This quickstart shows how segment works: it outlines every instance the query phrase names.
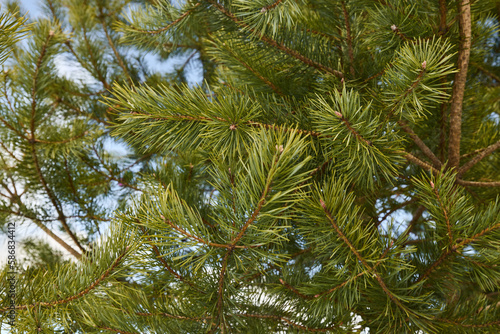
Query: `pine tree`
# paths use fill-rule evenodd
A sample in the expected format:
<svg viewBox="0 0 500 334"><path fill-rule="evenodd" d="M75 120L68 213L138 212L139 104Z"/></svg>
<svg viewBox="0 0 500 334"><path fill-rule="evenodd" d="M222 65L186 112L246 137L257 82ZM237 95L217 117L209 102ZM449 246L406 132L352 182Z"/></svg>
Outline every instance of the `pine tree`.
<svg viewBox="0 0 500 334"><path fill-rule="evenodd" d="M202 0L175 5L166 0L156 0L146 4L112 3L115 9L124 8L123 17L115 17L96 0L96 20L117 19L112 32L101 22L121 76L109 76L114 85L103 85L102 105L86 96L81 99L97 123L109 114L103 130L126 142L136 155L151 159L132 177L136 191L120 201L124 204L115 213L106 235L99 239L77 260L23 271L17 283L15 332L24 333L309 333L493 333L499 330L500 282L500 158L499 117L500 69L498 65L500 9L495 1L297 0ZM166 57L182 53L202 61L205 83L190 88L182 75L166 80L141 80L134 66L121 62L114 41L119 35L121 45ZM65 153L46 150L47 173L59 199L71 186L61 182L59 159L96 160L81 144L67 145ZM45 50L43 42L58 38L61 46L67 39L48 23L39 22L34 30L33 50ZM68 11L50 8L59 22L82 16L83 1L66 1ZM36 63L40 53L31 52L16 58L17 66ZM40 72L40 87L57 84L56 76ZM12 145L22 151L35 144L15 141ZM81 185L93 173L88 169L79 174ZM23 115L33 109L19 107L14 115ZM75 133L84 133L91 122L76 128ZM80 62L93 68L90 54ZM5 300L0 307L4 315L11 301ZM103 208L98 198L88 208ZM107 78L109 71L96 72L96 77ZM29 83L20 76L16 88ZM2 289L9 289L3 271ZM86 193L89 199L102 193ZM105 53L94 60L107 59Z"/></svg>

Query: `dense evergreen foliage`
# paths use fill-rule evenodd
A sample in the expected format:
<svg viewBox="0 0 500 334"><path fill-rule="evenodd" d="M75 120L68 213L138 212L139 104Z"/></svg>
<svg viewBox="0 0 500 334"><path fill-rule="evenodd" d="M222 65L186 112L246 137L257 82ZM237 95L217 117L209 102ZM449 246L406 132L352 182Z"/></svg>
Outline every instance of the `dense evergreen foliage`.
<svg viewBox="0 0 500 334"><path fill-rule="evenodd" d="M66 249L73 259L66 260L49 246L31 238L22 243L31 260L20 263L15 297L16 321L12 333L492 333L500 331L500 36L500 7L496 1L442 0L338 0L205 0L176 3L165 0L45 0L45 17L30 22L31 35L14 47L23 19L15 20L16 4L9 4L1 25L10 28L0 33L1 59L13 48L2 75L0 110L1 175L0 208L2 223L33 224ZM152 53L164 60L182 60L174 73L166 74L145 65ZM63 58L83 68L81 77L62 75L57 67ZM187 73L196 66L203 71L203 83L188 86ZM2 295L10 290L7 267L0 278ZM11 300L2 298L0 309L4 324ZM112 153L117 144L126 147L126 154Z"/></svg>

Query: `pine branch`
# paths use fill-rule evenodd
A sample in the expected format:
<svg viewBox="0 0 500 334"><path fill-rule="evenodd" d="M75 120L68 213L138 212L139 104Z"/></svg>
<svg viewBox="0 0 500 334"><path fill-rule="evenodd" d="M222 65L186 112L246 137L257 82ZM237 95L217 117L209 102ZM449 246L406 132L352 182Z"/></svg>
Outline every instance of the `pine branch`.
<svg viewBox="0 0 500 334"><path fill-rule="evenodd" d="M218 10L238 25L256 35L259 39L293 57L299 60L307 65L315 68L332 74L342 79L344 76L342 72L335 70L316 62L304 56L295 50L289 48L283 44L276 41L264 35L253 29L241 20L239 19L221 5L217 3L212 0L206 0L211 4Z"/></svg>
<svg viewBox="0 0 500 334"><path fill-rule="evenodd" d="M224 284L224 280L227 268L227 265L229 257L232 253L234 249L234 247L232 247L227 250L222 262L221 270L219 276L218 290L217 295L218 293L217 307L218 313L217 318L220 325L220 323L222 318L223 310L223 304ZM225 330L225 324L223 324L221 330L223 334Z"/></svg>
<svg viewBox="0 0 500 334"><path fill-rule="evenodd" d="M450 246L451 247L453 243L453 237L450 220L449 219L447 210L442 201L438 191L435 187L434 184L431 184L433 191L436 196L440 207L443 212L445 219L448 232L447 233L449 238Z"/></svg>
<svg viewBox="0 0 500 334"><path fill-rule="evenodd" d="M105 326L95 326L95 327L100 329L109 331L114 332L121 334L140 334L135 332L130 332L119 329L116 329Z"/></svg>
<svg viewBox="0 0 500 334"><path fill-rule="evenodd" d="M348 239L338 226L335 219L328 210L325 203L320 199L321 208L322 207L332 226L341 239L348 247L351 251L367 270L372 273L375 278L382 289L390 299L393 302L401 309L406 313L414 313L403 305L394 295L388 288L376 270L370 266Z"/></svg>
<svg viewBox="0 0 500 334"><path fill-rule="evenodd" d="M460 45L458 63L458 71L455 76L452 95L452 99L450 111L450 132L449 136L448 165L449 168L455 168L459 167L460 157L461 126L462 122L462 110L464 94L466 83L469 60L471 44L471 11L470 0L461 0L459 7L459 22L461 42Z"/></svg>
<svg viewBox="0 0 500 334"><path fill-rule="evenodd" d="M492 153L496 150L500 148L500 140L495 143L481 150L475 157L465 164L459 168L457 174L457 178L459 178L462 176L470 169L480 161Z"/></svg>
<svg viewBox="0 0 500 334"><path fill-rule="evenodd" d="M447 9L446 0L439 0L439 10L440 16L439 33L442 35L446 33L447 29L447 21L446 17L447 13Z"/></svg>
<svg viewBox="0 0 500 334"><path fill-rule="evenodd" d="M345 1L341 1L346 29L347 37L348 51L350 63L350 73L353 78L354 78L355 74L354 65L354 57L352 45L351 31L349 19L349 15L346 8Z"/></svg>
<svg viewBox="0 0 500 334"><path fill-rule="evenodd" d="M104 31L105 35L110 46L116 58L119 65L123 70L132 87L134 86L134 83L128 69L124 63L122 58L117 49L108 31L108 28L105 21L105 17L102 6L98 6L99 8L99 12L100 14L98 18L100 21Z"/></svg>
<svg viewBox="0 0 500 334"><path fill-rule="evenodd" d="M143 30L135 27L131 25L128 28L136 32L153 35L159 34L161 33L169 30L180 22L185 18L191 14L201 3L200 2L195 4L192 8L188 10L176 19L166 26L159 29L153 30Z"/></svg>
<svg viewBox="0 0 500 334"><path fill-rule="evenodd" d="M243 66L253 74L260 80L266 84L268 86L277 94L281 96L283 96L284 95L282 91L268 79L264 77L249 65L241 59L237 57L235 53L230 50L228 50L235 59Z"/></svg>
<svg viewBox="0 0 500 334"><path fill-rule="evenodd" d="M128 245L123 252L119 255L108 269L88 287L76 294L72 296L62 299L49 302L36 302L32 304L28 305L16 305L15 308L17 310L21 310L38 307L53 307L57 305L65 304L72 301L80 298L84 296L97 287L103 280L109 276L112 272L120 263L127 252L131 248ZM0 312L4 312L9 309L8 307L0 309Z"/></svg>
<svg viewBox="0 0 500 334"><path fill-rule="evenodd" d="M482 72L496 81L498 86L500 83L500 77L497 75L486 69L477 63L475 62L471 62L471 64Z"/></svg>
<svg viewBox="0 0 500 334"><path fill-rule="evenodd" d="M401 129L407 133L413 141L421 150L432 162L434 167L438 169L441 169L442 164L440 160L436 157L432 151L408 125L403 121L399 121L397 122L401 127Z"/></svg>
<svg viewBox="0 0 500 334"><path fill-rule="evenodd" d="M88 134L88 131L86 131L82 133L73 137L65 139L66 140L56 141L48 141L39 139L35 139L33 140L37 143L50 144L55 144L55 145L59 144L63 144L71 142L75 140L83 137Z"/></svg>
<svg viewBox="0 0 500 334"><path fill-rule="evenodd" d="M43 224L43 220L40 219L35 216L29 215L25 213L19 212L0 210L0 211L5 212L19 216L19 217L23 217L31 219L35 224L37 226L56 242L60 245L72 255L79 260L81 259L82 255L74 249L63 240L55 234L48 227ZM49 219L52 221L56 219Z"/></svg>
<svg viewBox="0 0 500 334"><path fill-rule="evenodd" d="M245 249L248 248L252 248L252 246L239 246L228 244L221 244L210 242L207 241L201 238L191 234L181 228L177 226L171 221L162 217L167 224L173 229L177 231L186 237L193 240L205 245L218 248L224 248L228 249L235 248Z"/></svg>
<svg viewBox="0 0 500 334"><path fill-rule="evenodd" d="M427 163L422 161L411 154L406 152L402 152L404 153L404 157L409 161L425 169L426 170L430 171L434 174L437 175L441 172L429 164Z"/></svg>
<svg viewBox="0 0 500 334"><path fill-rule="evenodd" d="M274 315L266 315L250 314L247 313L243 314L236 314L234 315L240 316L256 318L265 319L274 319L283 321L290 325L290 326L310 332L330 332L330 331L338 329L337 327L323 328L313 328L298 324L285 317Z"/></svg>
<svg viewBox="0 0 500 334"><path fill-rule="evenodd" d="M179 280L187 284L195 289L199 292L203 293L204 294L205 292L199 288L193 283L188 280L184 277L172 269L159 250L157 246L152 243L152 239L148 236L147 239L153 250L156 255L156 257L162 264L168 272L169 272L175 277ZM139 226L143 234L146 235L147 231L143 226Z"/></svg>
<svg viewBox="0 0 500 334"><path fill-rule="evenodd" d="M466 238L462 240L442 254L425 272L421 277L415 282L418 283L425 279L429 277L434 270L446 260L451 255L456 252L461 248L476 240L486 234L496 229L500 228L500 222L483 230L479 232L470 238ZM500 181L499 184L500 186Z"/></svg>
<svg viewBox="0 0 500 334"><path fill-rule="evenodd" d="M373 145L372 142L366 139L361 135L360 136L359 132L354 129L350 123L345 117L342 112L336 112L336 116L340 118L340 119L345 125L347 129L351 132L353 136L365 143L367 146L371 146Z"/></svg>
<svg viewBox="0 0 500 334"><path fill-rule="evenodd" d="M457 179L457 183L464 186L481 187L500 187L500 182L484 182L474 181L470 181L459 179Z"/></svg>
<svg viewBox="0 0 500 334"><path fill-rule="evenodd" d="M481 324L464 324L464 323L451 320L447 319L439 319L440 323L441 322L447 323L466 328L483 328L500 325L500 320ZM473 319L469 319L472 320L476 320L475 318Z"/></svg>
<svg viewBox="0 0 500 334"><path fill-rule="evenodd" d="M80 243L67 224L65 216L59 203L55 195L49 187L42 173L39 163L35 145L36 141L35 132L36 132L35 123L35 117L37 106L36 92L37 88L38 77L42 62L47 50L48 44L55 33L51 30L49 33L43 46L37 61L33 77L31 97L31 113L30 126L31 138L28 140L31 148L31 153L34 163L36 172L41 183L54 207L59 215L59 219L64 229L81 251L85 253L86 251ZM80 258L74 254L77 258Z"/></svg>
<svg viewBox="0 0 500 334"><path fill-rule="evenodd" d="M270 5L266 6L261 9L261 12L265 12L269 10L273 9L280 4L283 0L276 0L275 2Z"/></svg>

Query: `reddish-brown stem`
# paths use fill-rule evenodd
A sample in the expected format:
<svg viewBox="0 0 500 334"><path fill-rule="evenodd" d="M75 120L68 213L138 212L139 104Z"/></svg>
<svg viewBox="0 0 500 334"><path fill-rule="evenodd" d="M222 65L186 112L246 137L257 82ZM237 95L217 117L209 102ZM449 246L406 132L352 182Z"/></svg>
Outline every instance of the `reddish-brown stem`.
<svg viewBox="0 0 500 334"><path fill-rule="evenodd" d="M398 205L390 210L380 219L379 219L375 225L375 227L377 227L389 216L396 211L408 205L416 202L417 200L417 198L413 198L413 199L406 201Z"/></svg>
<svg viewBox="0 0 500 334"><path fill-rule="evenodd" d="M420 138L411 128L402 121L398 121L398 123L401 127L401 129L407 133L413 141L421 150L432 162L435 168L440 169L442 165L441 161L436 157L432 151Z"/></svg>
<svg viewBox="0 0 500 334"><path fill-rule="evenodd" d="M262 34L248 26L248 25L239 19L221 5L213 0L206 0L211 4L218 10L225 15L230 19L241 27L250 32L254 34L261 40L296 59L302 62L307 65L315 68L332 74L340 78L344 77L343 73L316 62L306 57L295 50L289 48L283 44L276 41Z"/></svg>
<svg viewBox="0 0 500 334"><path fill-rule="evenodd" d="M449 219L447 210L442 201L438 191L435 187L434 189L434 193L436 196L440 207L443 212L446 223L447 229L448 232L447 232L449 240L450 246L451 247L453 243L453 236L451 227L451 223Z"/></svg>
<svg viewBox="0 0 500 334"><path fill-rule="evenodd" d="M413 229L417 222L420 218L425 210L425 207L421 205L417 209L414 213L412 219L409 223L404 235L401 237L403 238L409 235L409 234Z"/></svg>
<svg viewBox="0 0 500 334"><path fill-rule="evenodd" d="M328 210L325 203L321 199L320 201L321 206L332 226L343 242L348 246L351 251L369 272L370 271L375 278L382 289L391 300L400 308L406 313L412 312L402 304L394 295L388 288L385 283L375 269L370 266L350 241L345 235L337 224L335 219Z"/></svg>
<svg viewBox="0 0 500 334"><path fill-rule="evenodd" d="M445 158L446 135L447 115L447 103L443 103L441 104L440 113L440 138L439 151L440 161L444 162Z"/></svg>
<svg viewBox="0 0 500 334"><path fill-rule="evenodd" d="M262 8L261 12L263 12L273 9L277 6L283 1L281 0L276 0L275 2L270 5L266 6Z"/></svg>
<svg viewBox="0 0 500 334"><path fill-rule="evenodd" d="M500 187L500 182L486 182L474 181L470 181L459 179L457 179L457 183L464 186L481 187Z"/></svg>
<svg viewBox="0 0 500 334"><path fill-rule="evenodd" d="M35 147L36 138L35 137L36 128L35 123L35 118L37 106L36 92L37 88L38 76L43 59L45 56L48 45L54 33L50 31L43 46L36 64L35 72L33 78L31 97L31 111L30 128L31 136L28 140L31 148L31 152L36 171L41 183L58 214L58 217L64 229L75 243L81 250L84 254L86 252L74 234L69 227L66 221L66 218L58 201L55 195L49 187L42 173ZM72 253L78 260L82 255Z"/></svg>
<svg viewBox="0 0 500 334"><path fill-rule="evenodd" d="M300 297L304 299L312 299L313 297L306 295L303 294L295 288L286 282L282 279L280 278L279 280L281 284L294 293Z"/></svg>
<svg viewBox="0 0 500 334"><path fill-rule="evenodd" d="M447 29L447 22L446 24L447 11L446 0L439 0L440 23L439 26L439 32L441 35L446 33Z"/></svg>
<svg viewBox="0 0 500 334"><path fill-rule="evenodd" d="M38 139L39 138L33 140L37 143L50 144L62 144L70 142L83 137L88 134L87 133L86 131L82 133L73 137L64 140L58 141L49 141Z"/></svg>
<svg viewBox="0 0 500 334"><path fill-rule="evenodd" d="M155 253L156 257L162 264L169 273L170 273L179 280L189 285L198 291L204 294L205 292L201 290L197 287L191 282L186 279L181 275L174 270L170 266L166 260L163 257L157 246L153 244L151 238L147 237L149 244L152 248L154 253ZM141 226L139 226L143 234L146 235L147 231L145 227Z"/></svg>
<svg viewBox="0 0 500 334"><path fill-rule="evenodd" d="M109 276L112 271L119 265L123 258L126 254L130 247L131 246L127 246L123 252L119 255L108 269L98 278L89 286L75 295L62 299L50 302L38 302L28 305L19 305L15 307L17 310L21 310L31 308L42 306L43 307L53 307L57 305L65 304L72 301L80 298L87 294L98 286L105 278ZM0 309L0 312L3 312L9 309L9 307Z"/></svg>
<svg viewBox="0 0 500 334"><path fill-rule="evenodd" d="M245 62L238 57L229 49L226 50L231 53L231 54L237 61L254 75L268 86L277 94L281 96L283 96L284 95L282 91L268 79L264 77Z"/></svg>
<svg viewBox="0 0 500 334"><path fill-rule="evenodd" d="M500 222L494 225L487 228L476 234L470 238L466 238L461 241L443 253L441 255L426 271L417 281L417 283L421 281L430 276L430 275L440 264L444 262L447 257L453 253L454 253L460 248L474 241L480 237L484 235L493 230L500 228Z"/></svg>
<svg viewBox="0 0 500 334"><path fill-rule="evenodd" d="M346 126L349 131L358 139L365 143L368 146L372 146L372 142L366 139L362 136L353 128L348 120L342 115L341 120Z"/></svg>
<svg viewBox="0 0 500 334"><path fill-rule="evenodd" d="M457 174L457 178L459 178L480 161L496 150L500 148L500 140L495 143L489 146L481 151L473 158L465 164L459 168Z"/></svg>
<svg viewBox="0 0 500 334"><path fill-rule="evenodd" d="M346 8L345 1L341 1L346 29L346 39L348 47L348 52L350 63L350 73L353 78L354 78L355 74L354 65L354 59L352 43L351 31L350 24L349 15Z"/></svg>
<svg viewBox="0 0 500 334"><path fill-rule="evenodd" d="M462 121L462 110L469 60L471 44L471 9L470 0L461 0L459 7L459 24L461 41L460 45L458 61L458 71L455 76L453 88L451 105L450 110L450 132L449 137L448 164L448 168L456 168L459 166L460 158L461 125Z"/></svg>
<svg viewBox="0 0 500 334"><path fill-rule="evenodd" d="M180 22L194 11L201 4L200 2L195 4L192 8L181 15L176 19L166 26L159 29L153 30L144 30L137 28L133 26L129 26L128 28L135 31L136 32L153 35L162 33L163 32L167 31Z"/></svg>
<svg viewBox="0 0 500 334"><path fill-rule="evenodd" d="M120 67L123 69L124 73L132 86L134 86L134 83L130 74L130 73L116 47L110 35L104 18L105 16L103 12L103 8L99 5L99 10L100 14L99 18L108 42L113 52Z"/></svg>
<svg viewBox="0 0 500 334"><path fill-rule="evenodd" d="M115 329L110 327L104 326L96 326L96 328L97 328L109 331L114 332L121 334L139 334L135 332L130 332L119 329Z"/></svg>

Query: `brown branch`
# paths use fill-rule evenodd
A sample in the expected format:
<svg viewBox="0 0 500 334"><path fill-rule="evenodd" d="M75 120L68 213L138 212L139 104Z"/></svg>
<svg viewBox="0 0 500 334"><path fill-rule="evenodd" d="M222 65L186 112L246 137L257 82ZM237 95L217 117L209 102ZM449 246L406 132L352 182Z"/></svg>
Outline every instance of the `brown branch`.
<svg viewBox="0 0 500 334"><path fill-rule="evenodd" d="M89 286L75 295L62 299L50 302L38 302L28 305L17 305L14 309L21 310L36 307L42 306L43 307L53 307L57 305L64 304L80 298L87 294L98 286L105 278L109 276L112 271L118 266L127 252L131 248L128 245L123 252L119 255L108 269L98 278ZM8 307L0 309L0 312L3 312L9 309Z"/></svg>
<svg viewBox="0 0 500 334"><path fill-rule="evenodd" d="M271 9L273 9L277 6L283 1L281 0L276 0L275 2L270 5L266 6L261 9L261 13L263 13Z"/></svg>
<svg viewBox="0 0 500 334"><path fill-rule="evenodd" d="M249 314L245 313L243 314L234 314L234 316L239 316L255 318L266 319L273 319L280 320L285 322L291 326L297 328L310 332L327 332L338 329L336 327L324 328L313 328L298 324L292 321L285 317L274 315L269 315Z"/></svg>
<svg viewBox="0 0 500 334"><path fill-rule="evenodd" d="M457 183L464 186L481 187L500 187L500 182L486 182L472 181L468 181L460 179L457 179Z"/></svg>
<svg viewBox="0 0 500 334"><path fill-rule="evenodd" d="M248 228L255 220L259 214L261 209L270 190L271 180L272 182L272 176L271 178L269 174L265 185L265 186L256 208L255 209L250 218L249 218L241 229L238 235L232 240L231 245L235 245L241 239ZM279 155L278 157L277 155L271 168L271 169L275 166L279 159Z"/></svg>
<svg viewBox="0 0 500 334"><path fill-rule="evenodd" d="M171 221L167 219L163 218L166 223L171 227L186 237L194 240L206 245L218 248L231 248L231 245L214 243L210 242L207 241L203 239L193 235L189 233L177 226ZM247 247L241 246L237 246L234 248L245 248Z"/></svg>
<svg viewBox="0 0 500 334"><path fill-rule="evenodd" d="M453 236L451 227L451 223L449 219L447 211L443 203L439 194L438 190L433 186L434 193L436 196L440 207L443 212L445 219L448 232L447 233L449 238L450 246L453 244Z"/></svg>
<svg viewBox="0 0 500 334"><path fill-rule="evenodd" d="M361 135L352 127L350 123L343 115L343 114L336 112L336 114L340 119L346 126L349 131L358 139L365 143L366 145L371 146L373 145L372 142L366 139Z"/></svg>
<svg viewBox="0 0 500 334"><path fill-rule="evenodd" d="M397 121L398 125L400 125L402 130L406 132L413 141L421 150L432 162L434 167L438 169L440 169L442 165L441 161L436 157L432 151L409 126L402 121Z"/></svg>
<svg viewBox="0 0 500 334"><path fill-rule="evenodd" d="M426 271L416 282L417 283L423 280L429 276L448 256L456 252L460 248L474 241L480 237L484 235L493 230L500 228L500 223L496 223L498 224L493 225L476 234L470 238L466 238L449 249L440 256Z"/></svg>
<svg viewBox="0 0 500 334"><path fill-rule="evenodd" d="M0 142L0 145L9 155L10 156L15 160L18 162L23 162L15 156L3 143L4 142Z"/></svg>
<svg viewBox="0 0 500 334"><path fill-rule="evenodd" d="M418 200L417 198L413 198L413 199L406 201L389 210L381 219L379 219L375 225L375 227L377 227L390 215L396 211L410 204L414 203Z"/></svg>
<svg viewBox="0 0 500 334"><path fill-rule="evenodd" d="M386 121L387 120L393 116L394 112L396 109L398 104L410 94L418 85L422 80L426 71L425 68L421 69L417 77L413 83L405 91L395 103L393 108L391 109L386 117Z"/></svg>
<svg viewBox="0 0 500 334"><path fill-rule="evenodd" d="M175 20L171 22L171 23L164 27L156 30L144 30L137 28L133 26L129 26L130 29L136 31L134 32L138 32L152 35L159 34L166 31L170 29L189 15L201 4L200 2L193 5L195 6L181 15Z"/></svg>
<svg viewBox="0 0 500 334"><path fill-rule="evenodd" d="M212 0L206 0L211 4L218 10L225 15L239 26L244 28L257 36L261 40L283 52L302 62L307 65L315 68L332 74L340 78L344 77L343 73L316 62L306 57L295 50L289 48L283 44L276 41L264 35L253 29L245 23L239 19L233 14L224 8L223 6Z"/></svg>
<svg viewBox="0 0 500 334"><path fill-rule="evenodd" d="M446 136L447 114L447 103L442 103L440 109L440 140L439 149L440 161L445 161L445 156Z"/></svg>
<svg viewBox="0 0 500 334"><path fill-rule="evenodd" d="M97 328L109 331L114 332L121 334L137 334L139 333L133 332L128 332L120 329L116 329L104 326L96 326L96 328Z"/></svg>
<svg viewBox="0 0 500 334"><path fill-rule="evenodd" d="M446 33L447 29L447 25L446 20L447 11L446 0L439 0L440 23L439 26L439 32L441 35Z"/></svg>
<svg viewBox="0 0 500 334"><path fill-rule="evenodd" d="M205 292L201 290L197 287L191 282L186 279L181 275L174 270L172 268L168 263L163 257L157 246L153 244L151 238L148 236L147 238L149 242L149 245L151 245L153 250L156 255L156 257L162 264L168 272L169 272L175 277L179 280L185 283L194 288L198 291L204 294ZM147 231L143 226L139 226L141 230L144 235L148 232Z"/></svg>
<svg viewBox="0 0 500 334"><path fill-rule="evenodd" d="M280 278L279 280L281 284L294 293L300 297L304 299L311 299L314 297L306 295L303 294L294 287L289 284L282 279Z"/></svg>
<svg viewBox="0 0 500 334"><path fill-rule="evenodd" d="M264 77L259 73L238 57L229 49L226 51L229 51L237 61L253 74L259 79L262 81L268 86L277 94L281 96L283 96L284 95L282 91L269 80L268 79Z"/></svg>
<svg viewBox="0 0 500 334"><path fill-rule="evenodd" d="M493 326L500 325L500 320L490 322L482 324L466 324L458 322L452 320L444 319L438 319L438 321L447 323L452 324L458 326L470 328L483 328Z"/></svg>
<svg viewBox="0 0 500 334"><path fill-rule="evenodd" d="M79 259L80 260L82 256L79 252L74 249L58 236L51 231L48 227L43 224L43 221L35 216L26 215L25 213L15 212L10 212L11 214L15 214L19 216L25 217L31 219L35 224L37 226L49 236L66 250L77 259ZM50 221L54 220L55 219L51 219Z"/></svg>
<svg viewBox="0 0 500 334"><path fill-rule="evenodd" d="M35 167L37 173L41 183L54 207L59 215L59 219L64 229L82 252L85 253L86 251L82 246L67 224L65 216L55 195L49 187L42 173L41 167L40 167L36 151L35 144L36 140L35 135L36 130L35 125L35 117L37 105L36 94L38 76L42 62L46 52L48 43L55 33L51 30L43 46L36 64L35 72L33 78L33 86L31 94L32 101L31 102L31 113L30 126L31 138L28 140L31 147L31 152ZM75 257L80 258L80 255Z"/></svg>
<svg viewBox="0 0 500 334"><path fill-rule="evenodd" d="M124 73L132 86L134 86L134 83L128 69L124 63L122 58L117 49L108 31L104 17L105 17L102 6L99 6L99 10L100 14L98 18L99 18L108 42L118 62L119 66L123 69Z"/></svg>
<svg viewBox="0 0 500 334"><path fill-rule="evenodd" d="M224 282L225 275L227 268L227 264L229 257L233 251L234 247L228 249L223 259L220 273L219 277L218 292L218 298L217 302L218 316L219 322L222 317L223 305ZM224 326L223 325L222 332L224 332Z"/></svg>
<svg viewBox="0 0 500 334"><path fill-rule="evenodd" d="M435 168L429 164L417 158L411 154L406 152L404 152L404 157L409 161L431 172L436 175L440 174L440 171Z"/></svg>
<svg viewBox="0 0 500 334"><path fill-rule="evenodd" d="M457 178L461 178L462 174L463 175L476 164L484 158L496 150L500 148L500 140L495 143L491 145L484 149L480 152L472 159L468 162L459 168L457 174Z"/></svg>
<svg viewBox="0 0 500 334"><path fill-rule="evenodd" d="M425 207L422 205L420 205L414 213L411 221L410 221L403 237L404 237L408 236L422 215L425 210ZM409 242L406 243L409 244Z"/></svg>
<svg viewBox="0 0 500 334"><path fill-rule="evenodd" d="M48 141L39 139L35 139L33 140L37 143L50 144L62 144L70 142L80 138L83 137L89 133L86 131L82 133L73 137L60 141Z"/></svg>
<svg viewBox="0 0 500 334"><path fill-rule="evenodd" d="M497 81L498 84L500 84L500 78L499 76L495 74L490 71L489 71L477 63L475 62L471 62L471 64L482 72L496 81Z"/></svg>
<svg viewBox="0 0 500 334"><path fill-rule="evenodd" d="M355 74L354 65L354 59L352 43L351 31L349 19L349 15L346 8L345 1L341 1L346 28L348 51L350 62L350 73L353 78L354 78Z"/></svg>
<svg viewBox="0 0 500 334"><path fill-rule="evenodd" d="M365 267L369 271L370 271L375 278L382 289L391 300L400 308L406 313L412 312L400 302L388 288L374 267L372 268L361 255L358 251L341 230L337 224L335 219L328 210L325 203L320 199L320 203L323 210L330 222L342 241L346 244L351 251L356 257Z"/></svg>
<svg viewBox="0 0 500 334"><path fill-rule="evenodd" d="M166 313L152 313L140 312L136 312L132 314L135 314L141 316L161 316L173 319L194 321L201 322L202 322L208 319L212 319L212 317L211 316L203 317L189 317L177 315L174 315ZM123 312L128 313L133 313L128 311L122 310Z"/></svg>
<svg viewBox="0 0 500 334"><path fill-rule="evenodd" d="M452 95L452 99L450 111L450 132L449 136L448 165L449 168L456 168L459 166L460 158L461 125L462 121L462 108L468 68L471 44L471 9L470 0L461 0L459 7L460 16L459 19L460 34L461 40L458 61L458 71L455 76Z"/></svg>

